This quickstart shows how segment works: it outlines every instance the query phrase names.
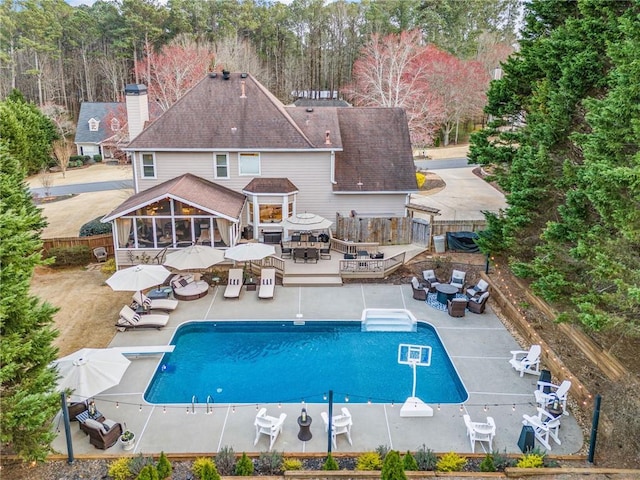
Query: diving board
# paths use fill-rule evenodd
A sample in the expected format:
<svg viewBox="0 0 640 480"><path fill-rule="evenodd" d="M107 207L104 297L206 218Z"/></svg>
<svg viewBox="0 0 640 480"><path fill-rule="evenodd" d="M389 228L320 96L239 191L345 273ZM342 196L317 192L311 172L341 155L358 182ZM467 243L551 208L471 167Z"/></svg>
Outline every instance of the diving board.
<svg viewBox="0 0 640 480"><path fill-rule="evenodd" d="M160 346L137 346L115 347L111 347L110 350L116 351L124 355L148 355L155 354L170 353L174 351L176 345L164 345Z"/></svg>

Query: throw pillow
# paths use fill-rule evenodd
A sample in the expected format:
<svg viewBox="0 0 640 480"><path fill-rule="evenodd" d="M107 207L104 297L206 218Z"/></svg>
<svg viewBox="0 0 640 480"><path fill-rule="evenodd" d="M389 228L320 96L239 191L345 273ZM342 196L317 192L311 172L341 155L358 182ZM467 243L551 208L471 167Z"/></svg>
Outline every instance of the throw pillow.
<svg viewBox="0 0 640 480"><path fill-rule="evenodd" d="M182 278L184 279L180 279L179 282L181 287L185 287L187 286L189 282L186 279Z"/></svg>
<svg viewBox="0 0 640 480"><path fill-rule="evenodd" d="M103 425L99 422L93 419L89 418L84 422L85 426L93 429L100 430L102 429Z"/></svg>

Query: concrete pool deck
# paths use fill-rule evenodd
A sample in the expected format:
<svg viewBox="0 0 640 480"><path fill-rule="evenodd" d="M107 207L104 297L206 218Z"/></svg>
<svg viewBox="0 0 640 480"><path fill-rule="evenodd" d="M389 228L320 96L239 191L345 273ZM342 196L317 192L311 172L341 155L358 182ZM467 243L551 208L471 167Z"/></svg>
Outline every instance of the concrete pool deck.
<svg viewBox="0 0 640 480"><path fill-rule="evenodd" d="M472 421L484 421L487 416L493 417L498 427L492 450L519 453L518 442L523 414L535 415L536 407L533 394L538 377L527 375L521 378L509 365L510 351L521 348L490 308L480 315L468 313L462 318L454 318L429 306L426 302L412 299L411 285L367 284L348 284L341 287L276 287L274 300L259 300L256 292L243 290L239 300L223 299L224 286L211 288L208 295L196 301L181 301L163 330L140 330L117 333L110 346L127 347L168 344L180 323L196 320L237 319L273 319L296 320L329 319L360 320L364 308L409 309L418 320L426 321L435 326L469 394L469 400L463 405L433 405L434 417L402 418L399 413L404 399L394 405L345 402L344 392L336 392L334 398L334 414L347 405L353 417L352 447L343 435L338 436L336 452L370 452L381 444L400 451L415 450L423 445L436 452L455 451L462 454L471 452L462 415L469 412ZM269 415L287 414L283 430L273 448L286 453L327 452L327 440L320 413L327 410L327 404L306 403L305 407L312 418L312 439L306 442L298 440L298 418L302 404L214 405L213 414L206 414L206 399L199 399L193 415L191 405L150 405L143 400L144 392L160 362L161 355L143 355L133 360L120 384L95 397L97 407L106 417L122 423L136 434L135 448L125 453L119 443L104 451L94 448L74 421L71 425L74 453L111 456L126 453L205 453L213 455L222 447L229 446L237 452L262 452L268 450L268 437L263 434L254 447L255 430L253 424L257 407L266 407ZM583 433L572 415L563 416L560 432L561 446L552 441L550 454L565 455L578 452L583 446ZM66 453L64 429L58 417L55 424L58 434L52 445L57 452ZM474 451L482 453L485 444L477 443ZM251 389L251 379L247 378L247 388ZM544 448L536 441L537 448Z"/></svg>

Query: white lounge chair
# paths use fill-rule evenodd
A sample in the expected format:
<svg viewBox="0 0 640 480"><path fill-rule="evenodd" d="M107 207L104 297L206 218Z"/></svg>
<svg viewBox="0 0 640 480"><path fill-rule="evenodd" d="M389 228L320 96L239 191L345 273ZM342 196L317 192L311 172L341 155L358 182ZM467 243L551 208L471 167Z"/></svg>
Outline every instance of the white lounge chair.
<svg viewBox="0 0 640 480"><path fill-rule="evenodd" d="M239 298L241 291L243 283L243 269L230 269L228 276L228 283L224 293L224 298Z"/></svg>
<svg viewBox="0 0 640 480"><path fill-rule="evenodd" d="M523 424L533 427L535 436L538 440L547 450L551 450L549 442L549 436L560 446L561 442L558 436L560 425L560 417L555 417L543 409L539 407L537 409L539 415L535 416L523 415Z"/></svg>
<svg viewBox="0 0 640 480"><path fill-rule="evenodd" d="M470 288L466 289L466 293L469 298L474 298L472 297L478 296L488 291L489 285L485 280L481 279L480 279L476 285Z"/></svg>
<svg viewBox="0 0 640 480"><path fill-rule="evenodd" d="M132 298L136 305L141 306L145 309L152 310L161 310L167 312L174 311L177 307L179 302L177 300L167 299L150 299L144 294L140 291L133 294Z"/></svg>
<svg viewBox="0 0 640 480"><path fill-rule="evenodd" d="M254 441L254 445L258 444L260 434L268 435L270 439L269 450L271 450L278 436L282 430L284 421L287 415L285 413L281 413L279 417L273 417L266 414L266 408L261 408L255 417L254 424L256 431L256 436Z"/></svg>
<svg viewBox="0 0 640 480"><path fill-rule="evenodd" d="M126 304L119 313L119 318L116 327L122 331L130 329L143 328L154 328L159 329L163 327L168 323L169 315L157 314L144 314L142 315L138 314Z"/></svg>
<svg viewBox="0 0 640 480"><path fill-rule="evenodd" d="M468 414L463 415L463 416L467 432L467 436L469 437L472 453L474 453L475 446L475 442L488 442L488 452L492 452L492 442L496 432L496 427L494 419L491 417L487 417L485 423L479 422L473 422Z"/></svg>
<svg viewBox="0 0 640 480"><path fill-rule="evenodd" d="M352 417L349 411L345 406L341 410L341 415L334 415L332 421L332 433L331 431L333 448L337 450L337 443L336 439L337 435L343 434L347 436L347 439L350 445L352 445L351 433L352 421ZM321 412L321 417L325 427L325 432L328 432L329 421L327 412Z"/></svg>
<svg viewBox="0 0 640 480"><path fill-rule="evenodd" d="M262 299L272 299L274 296L274 291L276 280L276 272L274 268L263 268L261 271L261 277L259 290L258 297Z"/></svg>
<svg viewBox="0 0 640 480"><path fill-rule="evenodd" d="M572 382L568 380L564 380L559 386L548 382L539 381L537 384L537 388L534 392L536 403L543 408L553 404L557 400L563 409L563 413L568 415L567 407L566 406L569 389L571 388Z"/></svg>
<svg viewBox="0 0 640 480"><path fill-rule="evenodd" d="M524 373L540 375L540 367L541 345L532 345L528 351L521 350L511 351L512 357L509 362L514 369L523 377Z"/></svg>

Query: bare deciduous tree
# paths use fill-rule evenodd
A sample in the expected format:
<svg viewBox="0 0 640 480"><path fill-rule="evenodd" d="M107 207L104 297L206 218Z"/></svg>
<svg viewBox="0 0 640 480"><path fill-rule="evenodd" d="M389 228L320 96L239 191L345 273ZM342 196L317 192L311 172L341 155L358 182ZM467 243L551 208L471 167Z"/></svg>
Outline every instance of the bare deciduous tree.
<svg viewBox="0 0 640 480"><path fill-rule="evenodd" d="M45 191L45 197L49 197L51 188L54 182L53 176L48 168L45 168L41 170L39 177L40 182Z"/></svg>

